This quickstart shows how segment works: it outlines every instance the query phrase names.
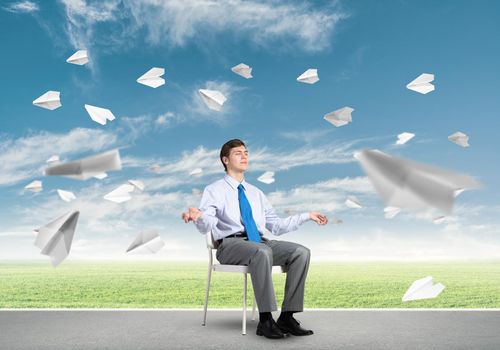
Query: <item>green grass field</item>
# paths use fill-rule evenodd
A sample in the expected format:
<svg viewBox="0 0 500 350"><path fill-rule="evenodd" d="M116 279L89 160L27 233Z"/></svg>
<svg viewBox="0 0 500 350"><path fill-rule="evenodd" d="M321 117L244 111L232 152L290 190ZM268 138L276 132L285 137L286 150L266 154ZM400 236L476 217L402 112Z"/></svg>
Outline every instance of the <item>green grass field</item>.
<svg viewBox="0 0 500 350"><path fill-rule="evenodd" d="M158 263L65 262L55 270L48 263L0 263L0 308L200 308L203 304L206 279L206 263ZM397 308L401 307L430 308L500 308L500 262L478 263L324 263L311 265L306 285L305 308ZM226 308L241 307L242 279L241 274L220 273L214 272L209 307ZM428 275L433 276L435 281L443 283L447 288L435 299L401 303L401 297L412 282ZM273 276L279 306L282 299L285 275L277 274Z"/></svg>

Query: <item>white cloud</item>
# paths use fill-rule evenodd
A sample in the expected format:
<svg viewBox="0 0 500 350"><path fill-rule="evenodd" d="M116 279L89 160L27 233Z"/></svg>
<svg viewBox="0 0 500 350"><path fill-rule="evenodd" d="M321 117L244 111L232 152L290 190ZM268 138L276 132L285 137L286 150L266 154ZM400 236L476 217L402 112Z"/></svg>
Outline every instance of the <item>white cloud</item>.
<svg viewBox="0 0 500 350"><path fill-rule="evenodd" d="M3 8L7 11L14 13L30 13L39 11L39 7L38 4L30 1L22 1L18 2L12 3L5 7Z"/></svg>
<svg viewBox="0 0 500 350"><path fill-rule="evenodd" d="M290 47L308 52L317 52L330 47L338 22L347 17L339 8L337 0L325 6L316 7L308 3L291 3L283 1L231 0L199 0L187 1L127 0L88 1L82 0L63 0L67 22L66 31L75 48L88 47L95 42L104 46L111 42L116 46L127 46L137 37L144 34L148 43L152 45L163 45L171 47L185 46L190 41L200 45L215 38L221 33L231 33L234 37L243 38L259 46ZM105 44L100 38L98 24L104 22L114 25L108 31Z"/></svg>
<svg viewBox="0 0 500 350"><path fill-rule="evenodd" d="M52 133L44 131L38 132L31 135L15 139L6 136L0 137L0 185L11 185L23 180L42 175L42 170L46 165L45 161L51 156L58 153L63 158L91 151L99 151L116 143L117 139L115 135L111 133L94 129L76 128L65 134Z"/></svg>
<svg viewBox="0 0 500 350"><path fill-rule="evenodd" d="M348 193L358 193L371 195L375 192L367 177L359 177L351 178L347 177L345 178L333 178L329 180L311 184L299 186L287 191L277 191L269 193L267 196L270 201L276 210L283 211L287 210L296 213L307 211L337 212L345 209L344 201Z"/></svg>

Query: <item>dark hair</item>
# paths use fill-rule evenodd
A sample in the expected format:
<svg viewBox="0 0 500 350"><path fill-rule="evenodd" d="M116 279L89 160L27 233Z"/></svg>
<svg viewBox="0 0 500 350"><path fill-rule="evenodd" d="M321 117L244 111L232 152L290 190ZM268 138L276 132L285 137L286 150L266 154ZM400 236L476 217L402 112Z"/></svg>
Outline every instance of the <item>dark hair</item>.
<svg viewBox="0 0 500 350"><path fill-rule="evenodd" d="M222 147L220 153L220 159L223 165L226 172L227 172L227 167L225 163L224 165L223 158L224 157L229 157L231 149L236 147L243 146L246 148L246 146L243 141L242 141L238 139L234 139L227 141Z"/></svg>

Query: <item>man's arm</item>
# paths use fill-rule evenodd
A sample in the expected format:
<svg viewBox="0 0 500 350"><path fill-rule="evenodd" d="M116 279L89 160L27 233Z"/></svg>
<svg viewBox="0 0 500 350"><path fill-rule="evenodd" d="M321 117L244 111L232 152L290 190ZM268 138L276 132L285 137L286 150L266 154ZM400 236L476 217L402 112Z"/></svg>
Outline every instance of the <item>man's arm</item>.
<svg viewBox="0 0 500 350"><path fill-rule="evenodd" d="M296 230L306 221L311 220L315 222L319 225L325 225L329 222L326 216L318 212L312 211L290 216L282 220L276 213L274 209L269 202L264 194L261 192L263 200L266 222L266 227L271 233L275 235L279 235Z"/></svg>
<svg viewBox="0 0 500 350"><path fill-rule="evenodd" d="M205 234L213 229L217 225L218 219L216 215L218 204L218 200L212 189L206 188L204 191L200 204L198 217L192 218L196 226L200 233Z"/></svg>

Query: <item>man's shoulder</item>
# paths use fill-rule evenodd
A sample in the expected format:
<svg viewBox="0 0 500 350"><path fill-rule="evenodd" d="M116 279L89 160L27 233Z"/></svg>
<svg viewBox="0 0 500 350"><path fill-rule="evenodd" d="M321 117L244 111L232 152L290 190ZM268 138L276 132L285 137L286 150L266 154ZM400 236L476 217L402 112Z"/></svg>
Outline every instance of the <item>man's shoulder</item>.
<svg viewBox="0 0 500 350"><path fill-rule="evenodd" d="M220 179L215 181L205 187L205 191L211 191L215 190L215 191L219 190L224 187L225 187L226 183L223 177Z"/></svg>

